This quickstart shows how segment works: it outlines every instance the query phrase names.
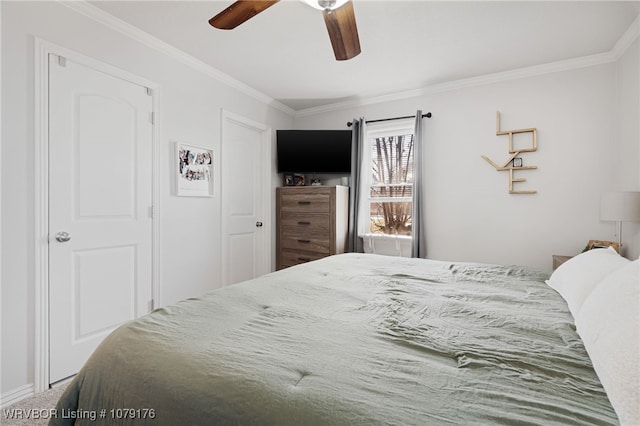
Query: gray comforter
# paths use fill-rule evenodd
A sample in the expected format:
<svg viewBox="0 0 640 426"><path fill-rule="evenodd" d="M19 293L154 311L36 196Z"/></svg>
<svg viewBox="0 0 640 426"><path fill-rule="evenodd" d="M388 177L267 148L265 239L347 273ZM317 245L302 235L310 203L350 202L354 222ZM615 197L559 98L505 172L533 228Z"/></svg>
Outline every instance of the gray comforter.
<svg viewBox="0 0 640 426"><path fill-rule="evenodd" d="M563 299L543 282L547 275L523 268L385 257L376 255L344 254L287 269L163 308L117 329L100 346L66 390L57 407L58 418L50 424L87 424L222 425L301 425L578 424L617 424L617 418L595 373Z"/></svg>

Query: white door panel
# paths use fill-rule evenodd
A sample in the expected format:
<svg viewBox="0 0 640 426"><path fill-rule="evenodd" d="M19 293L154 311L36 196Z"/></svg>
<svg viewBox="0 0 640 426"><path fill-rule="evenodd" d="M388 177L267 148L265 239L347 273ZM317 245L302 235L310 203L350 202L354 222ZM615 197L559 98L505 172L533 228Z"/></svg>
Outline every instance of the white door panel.
<svg viewBox="0 0 640 426"><path fill-rule="evenodd" d="M73 258L73 280L74 286L73 293L77 300L75 304L75 325L74 342L95 337L136 316L135 302L136 298L135 286L136 246L125 246L75 251ZM110 265L118 265L118 270L112 270Z"/></svg>
<svg viewBox="0 0 640 426"><path fill-rule="evenodd" d="M76 166L77 174L74 178L74 182L77 186L77 218L103 218L107 216L127 218L131 219L135 217L135 208L136 190L134 173L136 169L135 142L136 109L120 100L108 97L92 95L78 95L77 100L77 128ZM110 120L103 120L106 115ZM103 195L109 193L108 198ZM109 176L108 180L103 178Z"/></svg>
<svg viewBox="0 0 640 426"><path fill-rule="evenodd" d="M50 384L76 373L103 338L118 325L148 312L150 304L152 287L152 220L150 213L152 202L152 125L150 121L152 98L143 87L68 60L63 67L54 54L49 57L49 208ZM67 241L57 241L56 234L66 232L71 238Z"/></svg>
<svg viewBox="0 0 640 426"><path fill-rule="evenodd" d="M229 274L229 279L230 283L236 283L255 278L258 273L255 268L256 262L256 252L255 247L258 242L255 237L255 232L235 233L230 232L228 243L228 258L230 263Z"/></svg>

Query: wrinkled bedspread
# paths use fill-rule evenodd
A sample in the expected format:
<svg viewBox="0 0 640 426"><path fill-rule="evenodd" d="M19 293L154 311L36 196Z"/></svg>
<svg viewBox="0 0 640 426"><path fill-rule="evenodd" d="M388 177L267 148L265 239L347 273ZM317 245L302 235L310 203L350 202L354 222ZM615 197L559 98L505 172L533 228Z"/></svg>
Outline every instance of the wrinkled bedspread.
<svg viewBox="0 0 640 426"><path fill-rule="evenodd" d="M57 409L80 417L95 412L98 419L78 418L76 424L229 425L308 425L573 424L618 424L617 418L596 375L563 299L543 282L547 275L526 268L410 259L360 254L344 254L301 265L205 294L156 311L117 329L103 342L63 394ZM59 416L51 424L74 423Z"/></svg>

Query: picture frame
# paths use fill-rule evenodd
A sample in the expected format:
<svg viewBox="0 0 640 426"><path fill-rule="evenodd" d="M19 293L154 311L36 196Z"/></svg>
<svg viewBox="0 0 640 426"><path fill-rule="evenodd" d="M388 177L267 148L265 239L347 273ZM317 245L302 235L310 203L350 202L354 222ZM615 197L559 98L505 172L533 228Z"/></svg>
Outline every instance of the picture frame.
<svg viewBox="0 0 640 426"><path fill-rule="evenodd" d="M175 142L175 162L176 196L203 197L213 197L213 150L195 146L179 142Z"/></svg>
<svg viewBox="0 0 640 426"><path fill-rule="evenodd" d="M294 175L291 173L284 173L283 176L283 186L294 186Z"/></svg>
<svg viewBox="0 0 640 426"><path fill-rule="evenodd" d="M303 174L298 173L294 173L294 185L297 186L304 186L305 184L305 175Z"/></svg>
<svg viewBox="0 0 640 426"><path fill-rule="evenodd" d="M607 241L599 240L589 240L586 247L584 251L587 251L592 249L601 248L613 247L616 251L616 252L620 253L620 247L618 243L616 242Z"/></svg>

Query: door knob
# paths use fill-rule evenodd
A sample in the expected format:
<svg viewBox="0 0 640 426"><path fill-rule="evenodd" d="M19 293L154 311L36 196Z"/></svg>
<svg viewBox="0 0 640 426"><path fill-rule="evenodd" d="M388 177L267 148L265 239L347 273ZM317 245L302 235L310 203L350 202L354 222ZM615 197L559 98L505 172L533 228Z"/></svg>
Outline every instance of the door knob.
<svg viewBox="0 0 640 426"><path fill-rule="evenodd" d="M59 242L66 242L70 240L71 238L70 234L66 232L60 232L56 234L55 239Z"/></svg>
<svg viewBox="0 0 640 426"><path fill-rule="evenodd" d="M260 221L257 221L256 223L256 227L262 227L263 225L264 224Z"/></svg>

